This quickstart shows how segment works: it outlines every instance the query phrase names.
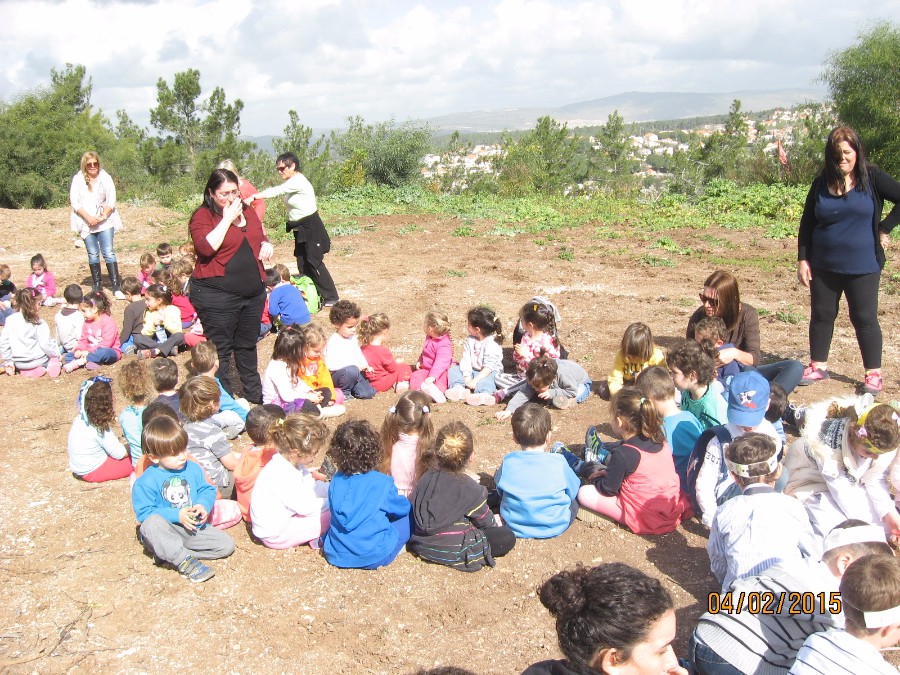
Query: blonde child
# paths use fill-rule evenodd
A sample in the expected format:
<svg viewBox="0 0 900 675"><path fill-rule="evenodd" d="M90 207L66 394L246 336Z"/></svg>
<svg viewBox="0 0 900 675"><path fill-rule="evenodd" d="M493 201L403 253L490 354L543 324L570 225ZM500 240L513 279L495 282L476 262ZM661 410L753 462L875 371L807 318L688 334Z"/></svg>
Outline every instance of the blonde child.
<svg viewBox="0 0 900 675"><path fill-rule="evenodd" d="M311 323L298 330L302 344L302 353L298 375L313 392L311 400L318 405L322 411L323 416L333 417L343 414L346 410L342 404L344 399L342 391L335 389L329 370L325 364L323 356L326 343L326 336L323 328L317 324Z"/></svg>
<svg viewBox="0 0 900 675"><path fill-rule="evenodd" d="M191 356L188 366L194 374L212 377L218 385L220 390L220 406L217 414L219 426L241 426L232 438L243 432L245 423L250 409L249 403L244 399L234 399L224 388L216 373L219 367L218 351L213 343L205 341L194 345L191 349ZM231 416L239 417L239 422L235 419Z"/></svg>
<svg viewBox="0 0 900 675"><path fill-rule="evenodd" d="M313 548L320 548L319 539L329 527L330 517L328 506L328 484L315 479L307 468L326 448L329 432L324 423L309 415L293 414L282 420L275 420L269 430L269 444L278 451L259 473L253 489L250 507L253 534L269 549L287 549L307 543Z"/></svg>
<svg viewBox="0 0 900 675"><path fill-rule="evenodd" d="M205 376L191 377L180 389L180 410L186 421L183 427L188 435L188 451L200 464L215 484L220 494L226 499L231 497L233 490L233 471L240 457L233 449L225 434L212 418L219 409L219 386L213 378Z"/></svg>
<svg viewBox="0 0 900 675"><path fill-rule="evenodd" d="M352 420L339 424L332 437L328 454L338 469L331 481L328 496L331 513L331 525L324 537L323 548L326 559L332 565L343 568L374 569L390 564L404 547L411 534L410 501L398 493L393 479L377 470L384 453L378 433L366 420Z"/></svg>
<svg viewBox="0 0 900 675"><path fill-rule="evenodd" d="M129 403L120 414L118 419L130 452L132 466L136 466L142 454L141 436L143 427L142 417L153 392L153 382L149 370L143 361L131 360L124 364L120 371L118 382L120 391Z"/></svg>
<svg viewBox="0 0 900 675"><path fill-rule="evenodd" d="M251 523L250 507L253 489L260 472L271 460L278 450L269 445L269 429L274 422L285 419L286 414L282 408L273 404L263 404L253 408L248 415L246 423L247 434L252 444L249 449L241 453L241 457L234 471L235 494L243 519Z"/></svg>
<svg viewBox="0 0 900 675"><path fill-rule="evenodd" d="M331 390L326 386L315 390L301 373L304 368L304 346L303 331L292 327L287 327L278 332L271 358L262 378L262 390L263 402L278 405L287 412L299 412L330 417L345 413L344 405L326 405L331 399Z"/></svg>
<svg viewBox="0 0 900 675"><path fill-rule="evenodd" d="M450 332L450 322L447 314L435 308L426 314L423 329L426 337L424 346L410 378L410 389L423 391L436 403L446 403L445 391L448 387L448 373L453 360L453 348Z"/></svg>
<svg viewBox="0 0 900 675"><path fill-rule="evenodd" d="M182 331L184 333L185 345L189 348L206 340L198 315L187 294L191 275L193 271L193 264L181 257L173 263L170 269L162 273L161 278L163 283L169 287L172 293L172 305L178 308L180 315Z"/></svg>
<svg viewBox="0 0 900 675"><path fill-rule="evenodd" d="M73 352L66 353L63 358L66 362L64 369L68 374L81 367L91 370L96 370L102 365L115 364L121 357L118 329L110 314L110 299L102 290L85 295L80 306L85 318L80 339Z"/></svg>
<svg viewBox="0 0 900 675"><path fill-rule="evenodd" d="M117 438L111 427L115 417L111 380L103 376L96 376L82 382L76 406L78 413L70 429L67 446L69 468L76 478L89 482L102 482L129 477L133 467L126 448Z"/></svg>
<svg viewBox="0 0 900 675"><path fill-rule="evenodd" d="M430 399L422 392L406 391L389 409L381 428L381 437L385 453L380 470L393 477L399 494L409 497L415 488L417 472L417 459L421 451L431 445L434 435L434 430L429 409Z"/></svg>
<svg viewBox="0 0 900 675"><path fill-rule="evenodd" d="M624 442L611 446L605 469L596 472L589 477L589 483L578 490L579 518L588 521L600 520L599 516L604 516L625 525L636 534L663 534L673 531L682 519L690 516L691 510L688 501L682 493L671 450L665 438L653 403L634 387L625 387L612 397L610 404L611 416L610 423L614 434Z"/></svg>
<svg viewBox="0 0 900 675"><path fill-rule="evenodd" d="M152 254L145 252L140 256L139 263L139 271L136 277L141 284L141 295L143 295L148 287L153 283L152 275L156 266L156 260Z"/></svg>
<svg viewBox="0 0 900 675"><path fill-rule="evenodd" d="M421 474L412 497L414 530L409 543L409 550L425 560L468 572L474 572L486 565L494 567L494 558L507 554L515 546L515 535L509 527L496 525L494 516L487 504L487 490L464 472L474 452L472 432L462 422L451 422L440 429L432 446L424 446L419 463Z"/></svg>
<svg viewBox="0 0 900 675"><path fill-rule="evenodd" d="M624 332L619 349L615 356L613 365L604 387L602 382L600 394L604 399L613 396L624 386L633 386L638 374L649 366L665 365L666 359L664 351L654 344L650 328L642 323L636 322L629 325Z"/></svg>
<svg viewBox="0 0 900 675"><path fill-rule="evenodd" d="M374 389L379 392L385 392L392 388L399 393L408 389L412 371L409 365L396 362L390 350L386 345L390 335L390 319L383 313L377 313L362 318L357 327L357 331L361 344L361 350L368 366L365 372L365 376Z"/></svg>
<svg viewBox="0 0 900 675"><path fill-rule="evenodd" d="M370 368L361 350L357 337L357 332L361 311L357 304L347 300L339 300L329 310L329 320L336 331L328 338L324 358L333 380L336 389L341 389L346 399L352 397L363 399L373 398L377 393L364 374Z"/></svg>
<svg viewBox="0 0 900 675"><path fill-rule="evenodd" d="M58 377L62 368L59 356L59 347L47 323L39 317L40 297L31 287L17 290L15 297L17 312L7 317L5 326L0 334L0 354L6 374L12 375L18 372L27 377L36 378L48 374L52 377Z"/></svg>
<svg viewBox="0 0 900 675"><path fill-rule="evenodd" d="M49 270L43 256L40 253L33 256L30 261L30 265L32 272L28 277L26 283L26 287L35 289L38 293L40 297L41 304L47 306L51 307L57 304L58 300L55 295L57 289L54 275Z"/></svg>
<svg viewBox="0 0 900 675"><path fill-rule="evenodd" d="M498 389L507 388L525 380L527 365L535 358L542 354L554 359L560 358L560 344L556 336L557 332L553 308L535 301L531 301L523 306L519 313L519 324L522 328L522 334L520 342L514 346L513 354L516 370L515 374L508 374L502 373L495 378Z"/></svg>
<svg viewBox="0 0 900 675"><path fill-rule="evenodd" d="M462 357L458 363L451 366L448 375L448 389L445 396L451 401L460 401L464 398L473 404L484 404L487 400L484 394L492 397L496 389L496 376L503 372L502 333L502 324L493 311L484 305L469 310L467 314L467 329L468 335L464 341Z"/></svg>
<svg viewBox="0 0 900 675"><path fill-rule="evenodd" d="M178 308L172 305L172 292L166 284L152 284L146 289L145 298L147 308L141 333L134 336L134 344L138 351L139 357L143 359L156 357L161 355L167 357L178 353L178 348L185 345L184 336L182 331L181 318Z"/></svg>
<svg viewBox="0 0 900 675"><path fill-rule="evenodd" d="M897 470L892 468L900 441L899 414L891 405L870 403L872 398L863 396L859 399L845 399L813 405L807 410L802 437L790 445L784 462L790 476L784 492L799 499L807 509L814 529L823 536L837 523L847 518L859 519L872 524L882 524L890 537L900 537L900 515L891 497L888 482L889 471L895 479Z"/></svg>
<svg viewBox="0 0 900 675"><path fill-rule="evenodd" d="M194 582L202 582L214 577L214 571L199 559L215 559L229 556L234 550L234 542L229 535L214 527L210 527L208 521L216 499L216 489L206 481L202 469L194 462L188 461L188 437L179 423L167 415L160 415L148 421L143 433L143 447L152 464L135 482L132 492L132 505L139 524L139 538L144 547L156 557L168 563L182 575Z"/></svg>
<svg viewBox="0 0 900 675"><path fill-rule="evenodd" d="M797 655L797 659L789 672L794 675L818 675L822 673L832 673L882 675L896 675L898 669L886 661L880 652L895 646L900 639L900 560L893 555L876 554L862 557L849 565L841 580L839 594L845 620L845 629L815 633L807 638Z"/></svg>
<svg viewBox="0 0 900 675"><path fill-rule="evenodd" d="M686 341L668 354L665 362L671 373L674 384L681 392L681 409L694 415L705 429L727 423L727 404L725 399L713 385L716 379L715 362L703 346L694 341ZM770 387L766 386L767 394Z"/></svg>

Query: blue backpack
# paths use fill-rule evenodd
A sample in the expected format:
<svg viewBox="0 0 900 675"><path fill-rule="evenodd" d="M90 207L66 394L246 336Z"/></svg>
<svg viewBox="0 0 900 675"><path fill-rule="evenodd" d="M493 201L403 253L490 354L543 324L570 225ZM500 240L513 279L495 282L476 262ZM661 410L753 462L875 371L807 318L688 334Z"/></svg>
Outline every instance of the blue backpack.
<svg viewBox="0 0 900 675"><path fill-rule="evenodd" d="M686 473L686 481L687 493L690 499L695 514L699 517L703 513L696 496L696 482L704 461L707 447L710 441L714 438L718 440L721 447L731 442L733 438L730 432L725 425L718 425L706 429L698 438L689 458ZM740 488L733 483L722 494L717 497L717 506L740 494ZM723 457L719 465L718 484L727 479L729 471Z"/></svg>

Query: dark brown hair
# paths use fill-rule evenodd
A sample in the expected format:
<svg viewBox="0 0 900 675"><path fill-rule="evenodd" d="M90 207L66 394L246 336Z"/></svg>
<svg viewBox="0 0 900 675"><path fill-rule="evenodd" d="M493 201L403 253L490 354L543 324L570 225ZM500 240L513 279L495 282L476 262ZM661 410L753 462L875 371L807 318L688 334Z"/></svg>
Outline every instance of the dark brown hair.
<svg viewBox="0 0 900 675"><path fill-rule="evenodd" d="M635 381L635 387L642 392L644 396L648 398L652 401L663 401L675 398L675 386L670 372L664 366L650 366L639 373Z"/></svg>
<svg viewBox="0 0 900 675"><path fill-rule="evenodd" d="M531 360L526 367L525 380L535 389L539 389L543 390L552 385L556 378L558 373L558 365L555 360L545 355L545 350L542 348L539 356Z"/></svg>
<svg viewBox="0 0 900 675"><path fill-rule="evenodd" d="M716 377L715 362L706 351L698 342L691 340L686 340L668 354L666 358L667 365L670 369L676 368L685 375L693 374L700 385L709 385Z"/></svg>
<svg viewBox="0 0 900 675"><path fill-rule="evenodd" d="M511 426L515 442L524 448L535 447L545 444L548 439L552 425L550 413L541 405L534 403L527 403L514 411L511 420Z"/></svg>
<svg viewBox="0 0 900 675"><path fill-rule="evenodd" d="M735 276L728 271L718 270L710 274L704 282L704 288L712 288L716 290L718 303L716 311L716 315L722 318L725 323L726 329L729 335L735 328L740 314L740 298L738 282Z"/></svg>
<svg viewBox="0 0 900 675"><path fill-rule="evenodd" d="M856 161L853 171L853 179L855 186L865 192L871 192L869 181L869 168L864 147L861 140L855 130L848 126L839 126L831 131L826 142L824 154L824 164L822 172L830 192L839 196L846 194L846 186L845 177L839 166L843 156L840 143L847 142L856 153Z"/></svg>
<svg viewBox="0 0 900 675"><path fill-rule="evenodd" d="M285 411L278 405L270 403L256 406L251 409L248 414L246 419L245 428L247 434L254 444L260 446L268 442L269 438L269 429L274 422L279 419L285 419L286 415Z"/></svg>
<svg viewBox="0 0 900 675"><path fill-rule="evenodd" d="M337 469L346 475L360 474L376 470L381 461L383 451L380 436L369 422L364 420L352 420L342 423L336 428L331 440L328 455L333 459Z"/></svg>
<svg viewBox="0 0 900 675"><path fill-rule="evenodd" d="M900 560L892 555L867 555L854 560L847 568L840 582L840 592L848 633L859 635L875 635L884 627L874 628L866 628L863 612L874 612L888 610L900 605Z"/></svg>
<svg viewBox="0 0 900 675"><path fill-rule="evenodd" d="M498 344L502 344L503 340L502 327L502 323L497 317L493 310L486 306L481 306L470 309L467 313L467 323L472 326L479 329L484 337L494 335L494 341Z"/></svg>
<svg viewBox="0 0 900 675"><path fill-rule="evenodd" d="M110 430L115 418L115 411L113 403L113 394L110 382L96 380L88 389L84 396L84 409L88 422L100 432L106 432Z"/></svg>

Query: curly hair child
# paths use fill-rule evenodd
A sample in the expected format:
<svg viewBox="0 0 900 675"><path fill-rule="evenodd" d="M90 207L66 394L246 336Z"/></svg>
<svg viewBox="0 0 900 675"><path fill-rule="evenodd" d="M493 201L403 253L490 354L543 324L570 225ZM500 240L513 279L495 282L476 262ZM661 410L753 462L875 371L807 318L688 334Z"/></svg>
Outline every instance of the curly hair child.
<svg viewBox="0 0 900 675"><path fill-rule="evenodd" d="M143 413L147 406L154 391L153 381L149 369L144 361L132 360L124 364L119 373L118 383L120 391L129 403L120 414L118 419L130 451L132 465L136 466L142 454L141 437L143 426Z"/></svg>
<svg viewBox="0 0 900 675"><path fill-rule="evenodd" d="M126 448L118 439L112 428L115 417L111 379L101 376L97 376L82 382L76 405L77 414L70 429L67 446L69 468L76 478L89 482L102 482L128 477L132 471L132 464Z"/></svg>
<svg viewBox="0 0 900 675"><path fill-rule="evenodd" d="M681 410L693 413L705 429L727 423L727 403L713 384L716 378L715 361L715 349L690 340L684 342L668 354L666 361L676 388L682 391L681 402Z"/></svg>
<svg viewBox="0 0 900 675"><path fill-rule="evenodd" d="M362 353L368 365L364 375L377 392L385 392L392 388L399 393L407 390L412 373L410 365L396 362L390 350L386 345L390 336L390 319L383 313L376 313L362 318L357 327L357 334L360 340Z"/></svg>

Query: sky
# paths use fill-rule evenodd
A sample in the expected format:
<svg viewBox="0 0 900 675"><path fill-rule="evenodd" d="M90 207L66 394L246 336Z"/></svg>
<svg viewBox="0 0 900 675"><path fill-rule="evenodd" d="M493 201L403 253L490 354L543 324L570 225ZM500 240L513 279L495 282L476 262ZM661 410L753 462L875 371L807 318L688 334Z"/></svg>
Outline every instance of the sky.
<svg viewBox="0 0 900 675"><path fill-rule="evenodd" d="M156 81L193 67L200 71L204 96L220 85L229 101L240 98L245 106L241 119L244 135L280 134L288 120L288 110L296 109L303 124L319 129L340 127L348 116L358 115L369 121L418 119L464 111L557 106L633 91L714 92L824 87L816 80L829 53L852 45L858 33L877 19L900 20L900 0L856 0L851 3L817 0L490 0L413 2L406 0L125 0L69 0L62 2L3 0L0 4L0 99L7 102L26 91L49 84L50 69L83 63L94 84L92 102L111 118L122 108L140 125L149 125L149 110L156 105Z"/></svg>

